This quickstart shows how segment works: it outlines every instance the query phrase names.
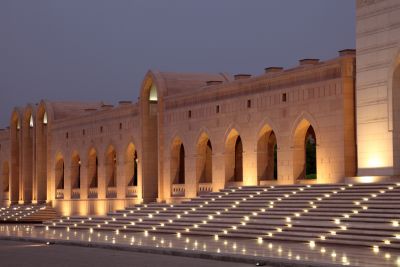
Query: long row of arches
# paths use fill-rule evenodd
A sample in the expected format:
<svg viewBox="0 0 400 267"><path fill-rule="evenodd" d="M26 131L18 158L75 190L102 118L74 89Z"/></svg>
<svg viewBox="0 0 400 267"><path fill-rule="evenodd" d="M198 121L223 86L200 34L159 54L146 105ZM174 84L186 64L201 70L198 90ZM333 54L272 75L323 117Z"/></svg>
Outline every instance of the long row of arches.
<svg viewBox="0 0 400 267"><path fill-rule="evenodd" d="M104 184L106 195L106 197L116 198L116 189L119 177L123 178L124 188L135 187L138 185L138 156L137 151L133 143L130 143L125 150L125 154L123 157L123 162L119 162L119 156L114 146L111 145L106 149L103 162L100 162L98 152L95 148L91 148L88 152L85 163L81 162L81 157L77 151L72 153L69 166L66 166L64 156L60 153L57 154L55 164L55 191L63 191L65 188L66 179L70 179L71 197L74 198L81 198L80 189L85 187L89 189L89 191L96 192L95 194L89 193L88 198L98 198L97 189L99 189L100 182L99 179L101 166L104 171ZM85 173L87 184L84 184L82 178ZM127 189L125 197L134 197L130 195ZM59 198L63 198L64 194L56 194ZM69 168L68 176L66 174L67 168ZM85 167L85 172L83 171Z"/></svg>
<svg viewBox="0 0 400 267"><path fill-rule="evenodd" d="M11 154L9 170L9 180L7 196L12 203L26 203L37 202L41 203L47 201L47 148L48 142L47 138L48 124L48 117L45 103L41 103L37 109L30 105L23 111L17 108L12 112L10 127Z"/></svg>
<svg viewBox="0 0 400 267"><path fill-rule="evenodd" d="M317 138L313 127L308 121L304 120L299 124L294 134L293 157L293 166L294 176L297 180L317 178ZM278 152L279 146L275 132L269 126L265 126L259 133L257 141L257 183L260 184L264 181L270 181L277 180L279 175L278 160ZM244 173L244 159L243 138L237 130L232 129L225 140L224 147L224 160L225 184L237 185L243 183ZM195 172L197 188L197 194L201 194L204 187L202 184L212 183L213 179L213 150L212 141L206 133L202 133L197 141L195 153L196 161ZM175 137L171 143L170 162L171 195L174 196L184 195L184 189L177 189L180 185L184 185L186 181L186 165L185 146L181 138Z"/></svg>

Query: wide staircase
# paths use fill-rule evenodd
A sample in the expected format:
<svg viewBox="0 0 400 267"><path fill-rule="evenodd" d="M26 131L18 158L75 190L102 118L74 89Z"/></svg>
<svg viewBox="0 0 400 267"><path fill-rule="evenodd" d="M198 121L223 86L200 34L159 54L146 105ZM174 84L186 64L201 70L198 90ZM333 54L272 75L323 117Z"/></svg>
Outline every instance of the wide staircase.
<svg viewBox="0 0 400 267"><path fill-rule="evenodd" d="M51 207L44 204L34 204L30 205L26 204L24 205L13 205L6 207L0 207L0 223L41 223L49 220L53 220L57 218L57 214L55 210Z"/></svg>
<svg viewBox="0 0 400 267"><path fill-rule="evenodd" d="M132 232L156 233L181 235L194 235L211 236L216 239L223 238L245 238L256 239L260 242L267 240L274 240L307 242L312 246L316 244L333 244L371 246L375 249L384 248L400 248L400 183L396 184L338 184L270 186L266 187L258 186L229 188L216 192L210 193L180 204L174 205L155 203L144 205L139 205L114 212L102 217L92 217L74 216L46 222L39 227L51 228L74 229L84 229L91 232L96 231L112 230L117 233Z"/></svg>

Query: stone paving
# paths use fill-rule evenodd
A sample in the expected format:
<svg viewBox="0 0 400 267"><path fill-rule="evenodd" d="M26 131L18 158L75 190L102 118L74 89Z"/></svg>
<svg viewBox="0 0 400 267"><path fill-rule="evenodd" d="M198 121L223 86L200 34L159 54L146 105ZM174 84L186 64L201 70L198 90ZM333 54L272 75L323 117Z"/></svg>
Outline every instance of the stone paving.
<svg viewBox="0 0 400 267"><path fill-rule="evenodd" d="M53 243L83 246L89 246L151 253L194 257L248 263L264 262L269 265L292 266L337 266L341 265L354 266L400 266L400 250L375 250L368 247L352 246L322 246L291 242L270 242L247 239L217 239L210 237L187 237L172 235L155 234L157 235L139 233L129 234L108 231L92 233L86 230L71 230L55 229L48 230L27 225L0 225L0 239L32 241L44 243L48 241Z"/></svg>

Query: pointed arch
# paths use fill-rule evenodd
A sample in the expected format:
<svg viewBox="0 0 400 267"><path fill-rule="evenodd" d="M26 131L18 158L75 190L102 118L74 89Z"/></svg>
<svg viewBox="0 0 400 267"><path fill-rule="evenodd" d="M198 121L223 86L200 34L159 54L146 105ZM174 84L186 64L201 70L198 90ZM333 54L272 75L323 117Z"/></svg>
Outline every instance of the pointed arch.
<svg viewBox="0 0 400 267"><path fill-rule="evenodd" d="M136 148L133 142L130 142L127 147L126 149L125 156L125 170L126 176L125 183L128 187L131 186L137 186L138 184L138 156Z"/></svg>
<svg viewBox="0 0 400 267"><path fill-rule="evenodd" d="M71 159L71 189L80 189L81 187L81 159L79 153L76 151L75 150L72 154Z"/></svg>
<svg viewBox="0 0 400 267"><path fill-rule="evenodd" d="M318 146L317 146L319 138L315 130L316 128L306 118L302 118L295 127L295 129L292 137L293 143L293 175L294 179L317 179L317 150Z"/></svg>
<svg viewBox="0 0 400 267"><path fill-rule="evenodd" d="M47 184L48 162L47 156L48 152L48 130L52 122L53 118L53 114L51 106L47 102L42 100L37 108L36 113L35 133L36 137L36 153L36 172L34 184L34 189L35 187L37 201L40 203L45 202L47 198Z"/></svg>
<svg viewBox="0 0 400 267"><path fill-rule="evenodd" d="M170 162L171 178L172 184L185 184L185 150L184 145L181 138L177 137L176 137L171 144L171 164Z"/></svg>
<svg viewBox="0 0 400 267"><path fill-rule="evenodd" d="M20 170L21 162L20 158L21 150L21 122L22 114L21 109L15 108L12 113L10 121L10 131L11 137L10 135L11 147L11 163L10 194L10 200L11 204L17 204L20 198Z"/></svg>
<svg viewBox="0 0 400 267"><path fill-rule="evenodd" d="M242 139L238 131L233 127L228 134L225 140L225 181L229 183L243 183L243 146Z"/></svg>
<svg viewBox="0 0 400 267"><path fill-rule="evenodd" d="M116 187L117 175L117 153L115 148L113 145L109 145L106 151L105 159L106 187L107 188L111 188Z"/></svg>
<svg viewBox="0 0 400 267"><path fill-rule="evenodd" d="M205 192L212 191L212 182L213 178L212 171L212 144L209 136L206 132L202 132L197 140L196 151L196 173L197 193L200 194ZM199 186L199 184L211 184L211 186Z"/></svg>
<svg viewBox="0 0 400 267"><path fill-rule="evenodd" d="M27 105L26 109L25 107L22 123L22 167L23 165L22 174L22 189L23 199L25 203L31 203L33 198L34 164L34 130L35 126L33 117L35 116L34 109L32 105Z"/></svg>
<svg viewBox="0 0 400 267"><path fill-rule="evenodd" d="M271 126L267 124L265 124L258 133L257 138L257 174L258 182L269 180L277 180L278 176L277 159L277 152L278 148L277 144L277 140L275 132Z"/></svg>
<svg viewBox="0 0 400 267"><path fill-rule="evenodd" d="M61 153L57 153L55 160L55 189L64 189L65 177L65 169L64 158L62 154Z"/></svg>
<svg viewBox="0 0 400 267"><path fill-rule="evenodd" d="M3 195L3 200L9 200L10 182L10 168L9 163L8 161L4 161L2 165L2 174L1 172L2 177Z"/></svg>
<svg viewBox="0 0 400 267"><path fill-rule="evenodd" d="M91 148L89 151L88 156L88 172L87 170L88 178L88 187L91 188L98 188L98 165L99 165L97 152L95 148Z"/></svg>

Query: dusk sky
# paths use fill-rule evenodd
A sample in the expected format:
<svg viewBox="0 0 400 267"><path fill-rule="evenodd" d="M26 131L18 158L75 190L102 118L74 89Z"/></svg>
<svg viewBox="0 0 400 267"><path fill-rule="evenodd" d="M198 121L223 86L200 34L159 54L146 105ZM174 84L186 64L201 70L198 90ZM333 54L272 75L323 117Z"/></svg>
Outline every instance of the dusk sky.
<svg viewBox="0 0 400 267"><path fill-rule="evenodd" d="M337 50L355 47L355 1L351 0L163 0L70 0L66 1L56 0L1 0L0 5L0 127L8 126L12 108L16 106L24 106L27 102L36 103L42 99L55 100L102 101L113 104L121 100L137 100L139 88L143 78L148 69L183 72L220 72L262 74L264 68L270 66L293 67L300 58L313 58L328 59L337 56Z"/></svg>

